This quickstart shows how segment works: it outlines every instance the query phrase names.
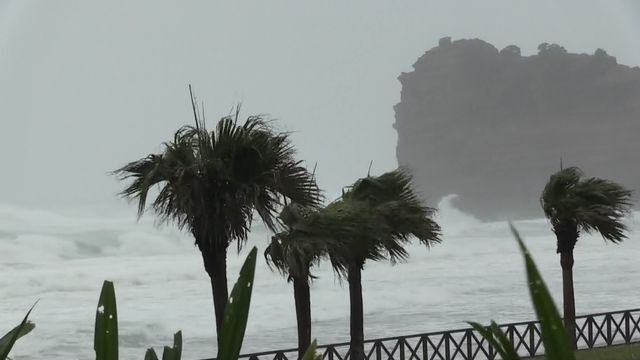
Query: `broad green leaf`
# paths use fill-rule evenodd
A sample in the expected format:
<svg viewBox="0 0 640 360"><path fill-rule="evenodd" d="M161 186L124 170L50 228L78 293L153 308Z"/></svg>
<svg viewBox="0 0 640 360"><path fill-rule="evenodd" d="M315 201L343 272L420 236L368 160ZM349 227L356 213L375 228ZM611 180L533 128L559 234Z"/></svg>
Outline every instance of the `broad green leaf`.
<svg viewBox="0 0 640 360"><path fill-rule="evenodd" d="M164 347L162 360L181 360L182 344L182 335L181 331L174 334L174 342L173 347L164 346Z"/></svg>
<svg viewBox="0 0 640 360"><path fill-rule="evenodd" d="M153 348L148 348L150 349L147 349L144 360L159 360Z"/></svg>
<svg viewBox="0 0 640 360"><path fill-rule="evenodd" d="M174 340L173 347L164 346L162 360L181 360L182 344L182 335L181 331L179 331L174 334ZM157 354L153 348L148 348L145 356L145 360L158 360Z"/></svg>
<svg viewBox="0 0 640 360"><path fill-rule="evenodd" d="M117 313L115 292L113 283L109 281L104 281L96 312L94 340L94 348L96 355L96 360L118 360L118 336Z"/></svg>
<svg viewBox="0 0 640 360"><path fill-rule="evenodd" d="M6 348L8 347L11 340L14 337L15 333L18 333L16 340L24 336L30 332L35 328L35 324L28 320L22 327L22 324L15 327L1 338L0 339L0 353L3 353Z"/></svg>
<svg viewBox="0 0 640 360"><path fill-rule="evenodd" d="M308 348L303 356L302 360L315 360L316 356L317 341L314 339L310 346Z"/></svg>
<svg viewBox="0 0 640 360"><path fill-rule="evenodd" d="M511 344L507 338L507 345L502 341L497 341L501 338L506 339L506 335L502 331L495 322L492 322L491 327L487 329L479 323L469 322L469 323L497 352L500 356L501 359L508 360L520 360L520 358L514 350ZM500 333L503 336L499 336Z"/></svg>
<svg viewBox="0 0 640 360"><path fill-rule="evenodd" d="M21 337L32 331L35 326L34 324L28 321L28 317L36 304L34 304L27 313L20 324L5 335L0 339L0 360L3 360L7 358L16 341Z"/></svg>
<svg viewBox="0 0 640 360"><path fill-rule="evenodd" d="M519 360L520 358L516 351L514 349L512 344L507 337L505 333L501 330L496 322L492 320L491 325L491 329L492 333L496 336L504 351L503 360Z"/></svg>
<svg viewBox="0 0 640 360"><path fill-rule="evenodd" d="M240 353L247 323L254 278L257 253L257 248L254 247L246 259L241 269L239 277L232 291L225 310L222 331L219 337L218 351L217 360L237 360Z"/></svg>
<svg viewBox="0 0 640 360"><path fill-rule="evenodd" d="M8 343L15 333L18 332L18 339L24 336L30 332L35 328L35 324L31 321L27 321L21 329L21 324L15 327L1 338L0 339L0 349L3 349Z"/></svg>
<svg viewBox="0 0 640 360"><path fill-rule="evenodd" d="M475 330L491 345L495 348L499 348L500 344L496 341L490 329L488 329L483 326L479 323L475 322L466 322Z"/></svg>
<svg viewBox="0 0 640 360"><path fill-rule="evenodd" d="M538 318L541 324L542 339L544 344L546 358L556 360L575 360L575 356L568 341L561 318L551 296L529 252L516 229L510 224L511 230L515 237L519 245L525 261L529 289L533 304Z"/></svg>

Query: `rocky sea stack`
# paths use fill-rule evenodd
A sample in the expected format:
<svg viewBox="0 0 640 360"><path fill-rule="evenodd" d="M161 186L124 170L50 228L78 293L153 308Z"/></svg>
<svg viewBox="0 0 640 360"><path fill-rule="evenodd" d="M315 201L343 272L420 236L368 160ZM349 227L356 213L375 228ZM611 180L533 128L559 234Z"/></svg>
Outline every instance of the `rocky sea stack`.
<svg viewBox="0 0 640 360"><path fill-rule="evenodd" d="M448 194L456 193L460 196L456 206L482 219L491 220L542 217L539 201L541 191L550 174L560 169L561 164L581 167L587 175L611 179L635 190L640 188L640 69L618 64L615 58L598 48L594 54L574 54L555 44L541 44L536 55L522 56L518 47L512 45L500 50L480 39L452 41L443 37L438 46L426 52L414 65L414 71L398 76L402 86L401 101L395 107L395 128L398 133L397 157L400 165L412 168L418 186L429 200L434 201Z"/></svg>

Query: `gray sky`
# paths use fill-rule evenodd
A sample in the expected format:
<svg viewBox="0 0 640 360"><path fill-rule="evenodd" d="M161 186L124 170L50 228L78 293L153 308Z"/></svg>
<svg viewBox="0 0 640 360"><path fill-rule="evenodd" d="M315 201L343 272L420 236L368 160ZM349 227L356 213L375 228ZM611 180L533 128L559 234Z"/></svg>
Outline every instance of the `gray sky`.
<svg viewBox="0 0 640 360"><path fill-rule="evenodd" d="M122 186L106 173L128 162L160 149L159 144L169 139L179 126L192 122L186 84L192 83L200 100L204 101L210 123L229 112L234 103L243 101L243 114L266 113L279 120L281 129L296 131L293 137L301 158L318 165L318 181L331 198L356 178L366 174L370 159L375 173L396 167L393 105L399 101L400 91L397 75L410 71L415 60L444 36L455 38L481 38L501 48L512 43L520 46L524 54L533 53L540 42L556 42L573 52L592 52L600 46L624 64L640 66L640 3L636 1L348 1L297 2L291 1L52 1L0 0L0 203L39 208L114 211L125 207L114 195Z"/></svg>

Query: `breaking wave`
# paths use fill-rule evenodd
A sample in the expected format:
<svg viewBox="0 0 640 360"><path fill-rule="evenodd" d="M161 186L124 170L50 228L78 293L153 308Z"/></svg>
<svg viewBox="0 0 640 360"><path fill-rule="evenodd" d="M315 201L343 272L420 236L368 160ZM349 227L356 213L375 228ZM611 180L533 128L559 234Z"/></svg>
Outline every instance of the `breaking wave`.
<svg viewBox="0 0 640 360"><path fill-rule="evenodd" d="M170 226L155 226L152 218L118 217L78 217L5 205L0 207L0 324L17 324L34 300L41 299L32 316L38 327L35 332L18 343L14 354L16 359L64 358L91 359L94 313L102 281L106 278L115 282L118 303L122 355L126 358L141 357L147 347L169 344L175 331L183 329L185 358L202 358L215 355L212 305L208 278L203 271L200 256L189 235ZM467 320L484 321L494 318L499 321L527 320L533 317L524 280L521 259L506 222L483 222L454 208L454 194L439 202L437 220L443 228L443 242L428 249L416 244L410 246L409 262L394 267L384 262L367 264L363 276L366 335L373 337L464 327ZM636 238L640 216L636 212L629 218L630 240L621 245L606 245L596 236L583 236L577 245L575 270L576 300L579 313L639 307L640 289L628 286L640 255L640 242ZM295 346L295 319L292 291L285 279L270 270L259 256L253 299L244 352ZM324 264L316 273L319 277L312 286L312 313L315 335L321 343L343 341L348 338L348 291ZM560 276L554 238L545 219L516 222L557 300L560 295ZM264 249L270 234L259 224L251 234L248 245ZM231 250L229 257L229 281L233 282L247 250L238 254Z"/></svg>

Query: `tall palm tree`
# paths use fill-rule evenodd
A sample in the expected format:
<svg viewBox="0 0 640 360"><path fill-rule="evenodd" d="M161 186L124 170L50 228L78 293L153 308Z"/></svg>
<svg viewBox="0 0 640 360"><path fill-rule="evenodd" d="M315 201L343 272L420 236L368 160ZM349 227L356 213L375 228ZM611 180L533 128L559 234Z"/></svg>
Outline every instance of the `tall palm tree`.
<svg viewBox="0 0 640 360"><path fill-rule="evenodd" d="M214 131L209 132L197 112L195 100L192 95L192 103L196 126L184 126L175 132L173 140L165 143L162 153L152 154L126 165L115 172L121 180L132 180L122 193L124 197L137 200L139 217L145 212L150 189L155 188L159 189L151 207L161 222L172 222L190 231L202 256L205 270L210 277L215 313L217 334L220 334L228 293L226 261L228 247L235 239L239 251L247 238L255 211L269 229L275 232L280 229L277 213L285 199L307 206L317 206L322 200L313 177L294 156L295 152L287 133L278 133L271 127L272 123L259 116L251 116L242 124L238 123L239 109L233 115L224 117L218 122Z"/></svg>
<svg viewBox="0 0 640 360"><path fill-rule="evenodd" d="M589 233L598 231L605 240L616 244L622 242L626 237L625 233L627 229L623 222L623 218L631 208L631 192L620 185L610 181L596 178L584 178L582 172L577 167L570 167L553 174L544 189L541 198L541 204L546 217L550 220L552 227L557 239L557 251L560 255L560 260L562 269L563 287L564 320L568 338L576 348L575 308L573 278L572 270L574 263L573 251L581 232Z"/></svg>
<svg viewBox="0 0 640 360"><path fill-rule="evenodd" d="M440 242L440 228L433 218L435 210L424 205L411 186L411 177L408 172L399 169L376 177L368 177L360 179L343 194L342 198L320 211L331 220L324 221L330 224L350 224L350 226L341 226L335 237L342 241L340 247L329 250L332 264L337 273L348 281L350 297L350 332L351 336L350 353L351 359L361 360L365 358L364 348L363 309L361 274L366 260L377 261L389 259L392 263L405 260L409 254L404 247L414 237L427 246Z"/></svg>

